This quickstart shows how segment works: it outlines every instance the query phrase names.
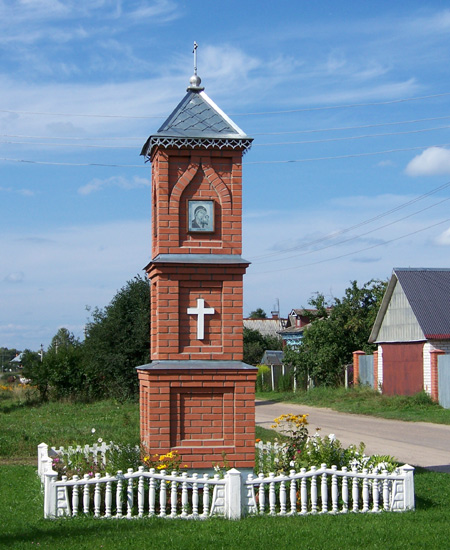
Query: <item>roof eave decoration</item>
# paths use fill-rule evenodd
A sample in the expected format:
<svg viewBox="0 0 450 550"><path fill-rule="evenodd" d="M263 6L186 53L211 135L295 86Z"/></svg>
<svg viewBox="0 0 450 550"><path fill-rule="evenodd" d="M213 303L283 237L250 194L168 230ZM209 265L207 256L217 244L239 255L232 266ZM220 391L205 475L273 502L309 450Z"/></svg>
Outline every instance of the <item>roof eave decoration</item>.
<svg viewBox="0 0 450 550"><path fill-rule="evenodd" d="M154 147L167 148L195 148L218 149L230 148L246 152L251 146L253 139L245 134L209 97L197 81L188 86L186 95L159 129L157 133L150 136L142 148L141 155L150 158Z"/></svg>

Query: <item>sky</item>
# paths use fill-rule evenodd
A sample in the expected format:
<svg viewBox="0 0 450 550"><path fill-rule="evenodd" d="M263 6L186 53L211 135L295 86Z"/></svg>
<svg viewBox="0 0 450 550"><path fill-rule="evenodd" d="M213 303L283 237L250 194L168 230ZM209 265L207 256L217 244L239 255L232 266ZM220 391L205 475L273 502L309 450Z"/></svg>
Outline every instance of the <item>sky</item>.
<svg viewBox="0 0 450 550"><path fill-rule="evenodd" d="M81 339L92 308L102 307L151 260L151 168L139 154L143 143L159 128L185 94L193 68L193 42L198 42L197 67L207 95L255 141L243 160L243 257L252 262L244 278L244 316L261 306L268 314L279 306L283 318L294 308L308 307L308 300L318 291L330 300L341 297L353 279L362 285L372 279L388 280L394 267L450 267L450 10L446 1L372 2L323 0L314 3L301 0L260 1L102 0L0 0L0 346L19 349L47 347L59 328L65 327Z"/></svg>

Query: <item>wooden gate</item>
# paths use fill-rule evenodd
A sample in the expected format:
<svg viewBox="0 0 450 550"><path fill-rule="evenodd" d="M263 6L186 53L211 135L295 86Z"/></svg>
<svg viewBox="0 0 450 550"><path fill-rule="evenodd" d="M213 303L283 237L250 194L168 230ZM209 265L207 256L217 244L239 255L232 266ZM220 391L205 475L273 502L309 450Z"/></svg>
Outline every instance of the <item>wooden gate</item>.
<svg viewBox="0 0 450 550"><path fill-rule="evenodd" d="M382 344L383 364L383 393L390 395L413 395L423 390L423 350L424 342L414 343L394 343Z"/></svg>
<svg viewBox="0 0 450 550"><path fill-rule="evenodd" d="M446 408L450 408L450 355L442 355L438 357L438 395L439 403L442 407Z"/></svg>

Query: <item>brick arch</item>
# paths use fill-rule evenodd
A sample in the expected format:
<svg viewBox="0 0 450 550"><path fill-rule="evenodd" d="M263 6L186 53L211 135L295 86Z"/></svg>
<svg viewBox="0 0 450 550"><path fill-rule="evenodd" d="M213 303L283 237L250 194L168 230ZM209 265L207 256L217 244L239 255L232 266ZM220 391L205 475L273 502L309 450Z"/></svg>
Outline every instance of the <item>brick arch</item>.
<svg viewBox="0 0 450 550"><path fill-rule="evenodd" d="M178 211L180 201L184 191L194 178L200 169L202 169L208 181L213 187L220 199L221 205L224 213L231 214L232 199L230 191L224 182L211 166L204 166L201 160L199 162L191 163L187 169L179 179L171 191L169 202L169 208L171 212Z"/></svg>
<svg viewBox="0 0 450 550"><path fill-rule="evenodd" d="M182 195L184 191L194 178L197 173L201 167L201 162L191 162L186 170L180 177L177 182L174 186L170 194L169 201L169 213L178 214L179 205Z"/></svg>
<svg viewBox="0 0 450 550"><path fill-rule="evenodd" d="M208 166L203 166L203 170L207 179L214 189L220 198L222 209L222 215L230 215L232 207L232 197L229 189L226 185L222 179L210 165Z"/></svg>

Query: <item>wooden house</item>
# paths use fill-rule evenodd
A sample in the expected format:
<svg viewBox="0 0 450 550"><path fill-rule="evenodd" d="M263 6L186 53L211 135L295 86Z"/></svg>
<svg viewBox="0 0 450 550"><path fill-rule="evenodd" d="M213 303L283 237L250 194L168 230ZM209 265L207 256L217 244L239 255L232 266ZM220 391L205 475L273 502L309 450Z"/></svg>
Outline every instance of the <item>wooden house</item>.
<svg viewBox="0 0 450 550"><path fill-rule="evenodd" d="M450 269L426 268L395 268L383 299L370 336L369 342L377 344L377 351L374 356L375 385L385 393L391 395L412 395L424 390L437 400L438 381L437 370L438 356L442 354L450 354Z"/></svg>

